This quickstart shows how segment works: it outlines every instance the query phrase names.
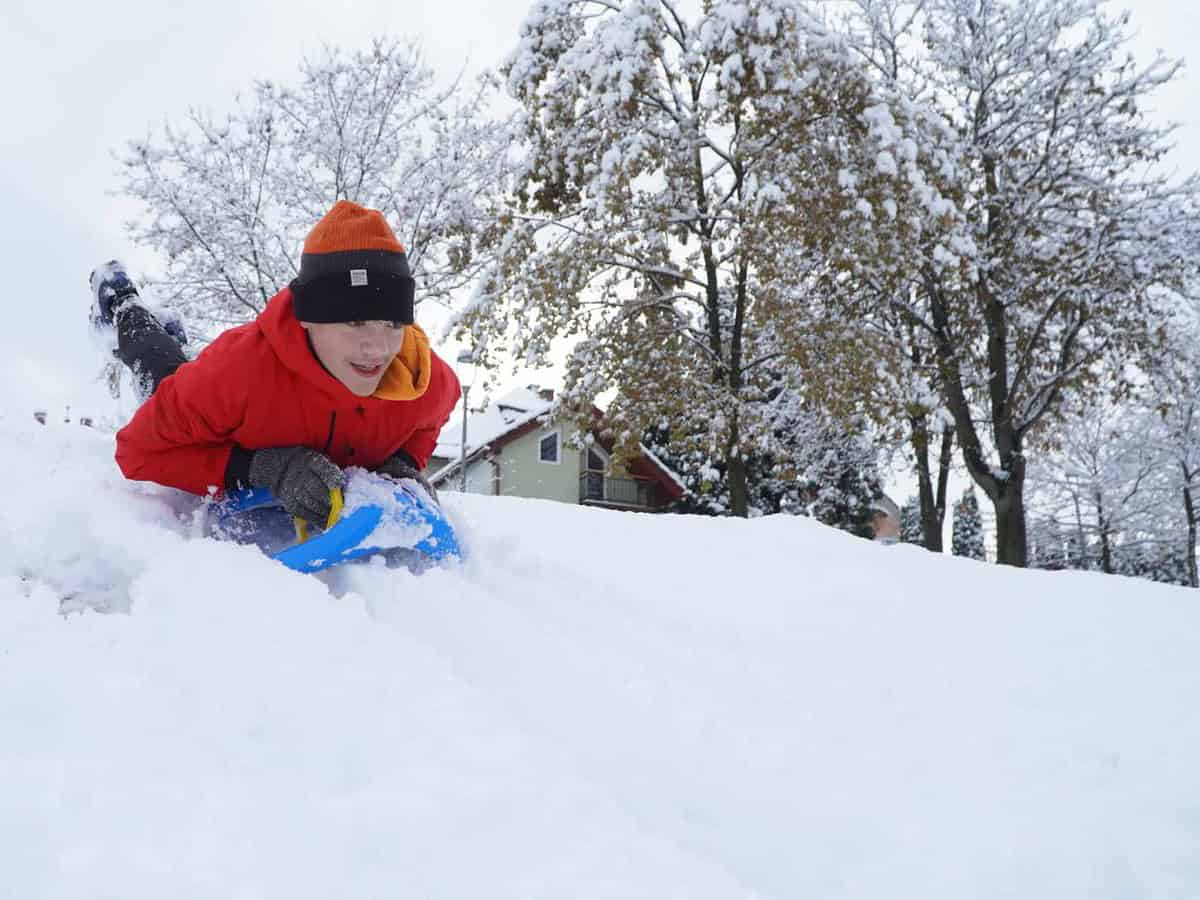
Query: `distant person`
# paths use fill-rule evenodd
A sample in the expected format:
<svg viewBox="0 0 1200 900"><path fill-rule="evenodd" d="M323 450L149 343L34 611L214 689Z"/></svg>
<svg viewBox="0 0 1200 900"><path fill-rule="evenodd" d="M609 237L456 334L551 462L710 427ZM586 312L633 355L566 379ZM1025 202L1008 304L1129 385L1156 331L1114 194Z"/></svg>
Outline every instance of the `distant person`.
<svg viewBox="0 0 1200 900"><path fill-rule="evenodd" d="M436 498L422 472L461 391L452 369L434 353L423 330L414 323L414 284L404 250L381 213L342 199L316 224L305 241L298 276L272 299L253 322L223 332L191 362L182 351L183 331L172 323L165 325L139 302L139 294L121 263L112 260L92 273L94 328L115 330L117 357L129 366L149 397L116 437L116 461L126 478L154 482L203 496L246 487L268 487L291 515L323 526L331 513L331 491L344 485L343 467L357 466L395 478L414 478Z"/></svg>
<svg viewBox="0 0 1200 900"><path fill-rule="evenodd" d="M894 544L899 542L901 533L900 522L900 511L896 503L884 493L874 500L871 506L871 525L874 535L874 541L885 544Z"/></svg>

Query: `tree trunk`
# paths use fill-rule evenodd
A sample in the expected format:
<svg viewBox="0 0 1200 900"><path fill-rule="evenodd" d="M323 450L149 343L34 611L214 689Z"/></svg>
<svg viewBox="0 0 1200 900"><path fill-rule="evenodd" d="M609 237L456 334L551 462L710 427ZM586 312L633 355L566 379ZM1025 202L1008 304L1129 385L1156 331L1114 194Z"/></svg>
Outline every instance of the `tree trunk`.
<svg viewBox="0 0 1200 900"><path fill-rule="evenodd" d="M730 500L731 515L744 518L748 517L748 499L746 469L745 462L739 453L735 450L727 459L727 472Z"/></svg>
<svg viewBox="0 0 1200 900"><path fill-rule="evenodd" d="M945 518L949 468L952 460L953 448L953 429L943 429L938 464L937 486L935 491L929 457L929 436L927 418L923 416L911 416L910 421L911 430L910 439L913 448L918 480L918 491L923 539L925 548L935 552L944 552L943 527Z"/></svg>
<svg viewBox="0 0 1200 900"><path fill-rule="evenodd" d="M996 522L997 563L1021 567L1028 566L1027 526L1024 493L1026 467L1019 437L1009 423L1002 421L992 428L1000 449L1001 473L995 473L985 461L978 436L970 417L970 409L960 382L947 379L950 409L955 418L956 433L968 473L993 504Z"/></svg>
<svg viewBox="0 0 1200 900"><path fill-rule="evenodd" d="M981 288L989 312L988 349L991 374L989 385L992 409L990 425L1000 463L1000 473L995 472L985 458L958 360L958 345L950 333L949 312L942 290L935 277L927 274L926 283L934 328L942 393L955 424L955 432L967 471L992 502L995 510L997 531L997 563L1026 568L1028 561L1027 531L1024 498L1025 462L1022 451L1022 434L1015 428L1008 411L1006 331L1003 307Z"/></svg>
<svg viewBox="0 0 1200 900"><path fill-rule="evenodd" d="M1008 480L1002 483L999 494L994 500L997 532L997 563L1026 568L1028 561L1028 554L1025 511L1024 504L1024 473L1022 465L1020 473L1013 472Z"/></svg>
<svg viewBox="0 0 1200 900"><path fill-rule="evenodd" d="M918 484L918 492L922 533L922 542L926 549L937 552L943 552L940 527L934 527L933 518L935 514L933 498L932 480L928 452L929 438L927 420L924 415L910 417L910 441L913 451Z"/></svg>
<svg viewBox="0 0 1200 900"><path fill-rule="evenodd" d="M927 463L924 470L919 477L920 512L924 546L929 550L935 552L944 552L943 537L944 508L938 508L934 497Z"/></svg>
<svg viewBox="0 0 1200 900"><path fill-rule="evenodd" d="M1192 494L1190 485L1184 484L1183 495L1188 526L1187 549L1187 554L1189 577L1191 587L1196 588L1200 587L1200 574L1197 569L1197 557L1196 548L1197 538L1198 514Z"/></svg>
<svg viewBox="0 0 1200 900"><path fill-rule="evenodd" d="M1094 497L1097 508L1097 519L1099 530L1101 562L1101 571L1107 574L1113 574L1114 570L1113 566L1111 540L1110 536L1111 530L1108 523L1102 497L1097 493Z"/></svg>
<svg viewBox="0 0 1200 900"><path fill-rule="evenodd" d="M1082 514L1077 493L1073 493L1072 496L1076 515L1077 537L1080 550L1081 564L1080 568L1091 569L1091 552L1088 547L1082 518Z"/></svg>
<svg viewBox="0 0 1200 900"><path fill-rule="evenodd" d="M939 457L938 481L936 495L937 531L940 539L947 508L947 495L949 474L953 458L954 442L954 428L950 426L943 426L942 435L942 442Z"/></svg>
<svg viewBox="0 0 1200 900"><path fill-rule="evenodd" d="M743 518L748 518L748 499L747 466L740 448L740 422L736 412L731 416L730 429L725 446L725 458L731 515Z"/></svg>

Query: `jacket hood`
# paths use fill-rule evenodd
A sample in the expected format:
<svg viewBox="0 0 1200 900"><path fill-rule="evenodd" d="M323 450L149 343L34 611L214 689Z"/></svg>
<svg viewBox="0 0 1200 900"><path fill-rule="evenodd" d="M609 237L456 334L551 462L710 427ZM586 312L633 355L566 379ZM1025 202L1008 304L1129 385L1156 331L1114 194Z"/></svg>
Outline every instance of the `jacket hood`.
<svg viewBox="0 0 1200 900"><path fill-rule="evenodd" d="M257 317L256 323L277 357L284 366L324 393L343 400L354 397L353 393L323 367L311 348L306 331L295 316L291 288L285 288L268 302L266 309ZM372 396L384 400L411 400L422 396L429 388L432 370L430 342L424 331L416 324L407 324L400 352L393 359Z"/></svg>

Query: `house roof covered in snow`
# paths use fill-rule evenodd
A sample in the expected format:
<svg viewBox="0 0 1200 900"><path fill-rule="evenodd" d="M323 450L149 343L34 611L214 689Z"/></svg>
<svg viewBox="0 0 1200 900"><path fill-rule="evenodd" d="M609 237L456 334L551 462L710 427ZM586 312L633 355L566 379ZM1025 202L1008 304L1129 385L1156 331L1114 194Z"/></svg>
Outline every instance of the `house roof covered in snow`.
<svg viewBox="0 0 1200 900"><path fill-rule="evenodd" d="M486 445L491 444L550 411L553 402L540 394L535 387L515 389L489 402L483 410L469 414L467 418L467 455ZM462 422L460 416L453 416L442 429L433 456L455 460L461 456Z"/></svg>
<svg viewBox="0 0 1200 900"><path fill-rule="evenodd" d="M467 444L465 456L469 464L478 454L534 427L537 420L549 414L553 406L552 393L532 386L513 390L490 402L481 411L469 414L467 418ZM448 460L443 466L431 471L433 484L441 484L456 473L462 458L462 422L461 414L453 416L442 429L432 457ZM687 490L678 475L643 445L639 445L643 457L650 466L650 470L664 483L672 497L682 496Z"/></svg>

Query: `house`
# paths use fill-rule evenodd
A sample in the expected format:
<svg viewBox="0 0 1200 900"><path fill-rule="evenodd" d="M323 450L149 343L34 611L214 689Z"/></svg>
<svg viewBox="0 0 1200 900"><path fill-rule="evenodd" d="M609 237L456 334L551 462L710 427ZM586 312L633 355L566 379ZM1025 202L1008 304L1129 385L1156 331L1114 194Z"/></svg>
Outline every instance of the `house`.
<svg viewBox="0 0 1200 900"><path fill-rule="evenodd" d="M604 442L597 435L585 450L569 446L575 426L550 419L554 394L532 387L514 390L488 404L487 408L467 416L466 465L466 491L473 493L538 498L628 510L660 511L685 492L679 478L643 446L639 455L622 466L615 465ZM459 490L462 483L462 419L454 418L444 427L428 467L432 483L440 490Z"/></svg>

